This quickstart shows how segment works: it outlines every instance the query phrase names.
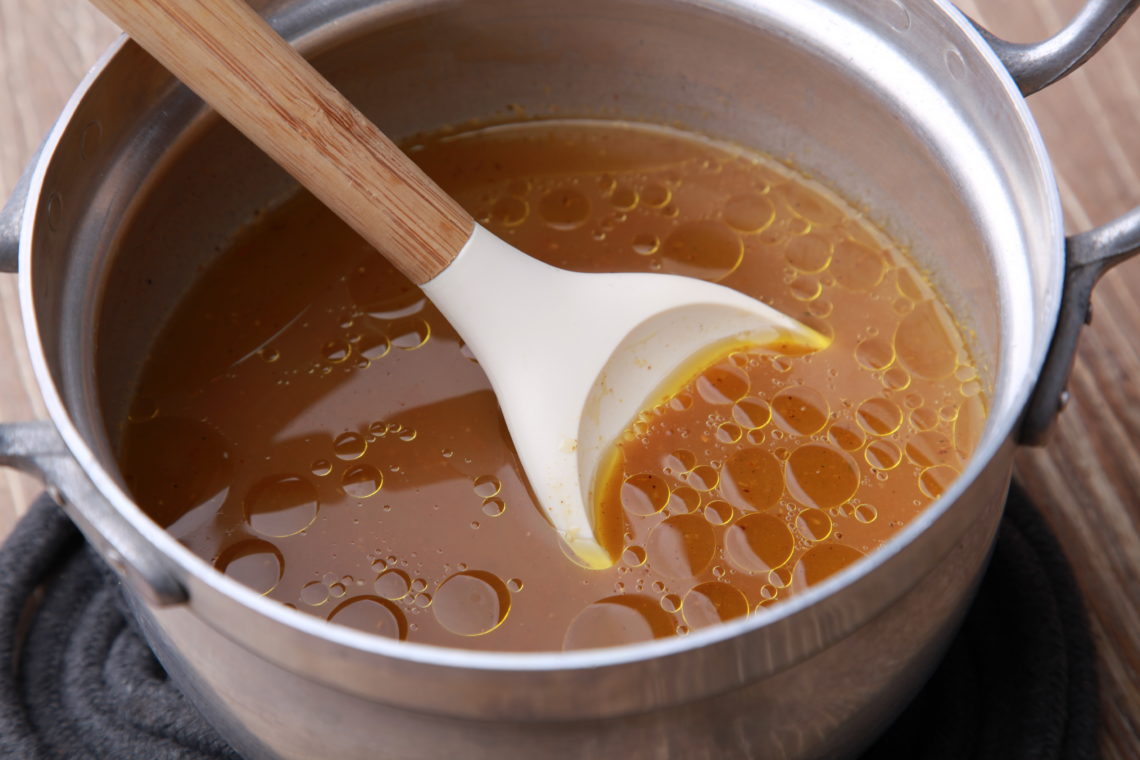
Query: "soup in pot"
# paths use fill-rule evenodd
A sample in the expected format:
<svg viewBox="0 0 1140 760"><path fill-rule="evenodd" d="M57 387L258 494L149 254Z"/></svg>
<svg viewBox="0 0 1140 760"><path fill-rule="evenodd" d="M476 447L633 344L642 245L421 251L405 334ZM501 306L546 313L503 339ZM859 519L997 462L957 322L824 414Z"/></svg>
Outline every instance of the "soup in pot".
<svg viewBox="0 0 1140 760"><path fill-rule="evenodd" d="M668 271L715 281L760 298L832 339L816 354L744 349L719 358L670 396L632 421L598 483L597 526L616 563L607 571L580 567L534 503L486 377L462 340L421 292L313 198L302 193L254 220L196 281L164 327L143 370L122 434L120 457L124 477L137 502L191 550L240 583L303 612L385 636L444 646L521 651L585 648L677 635L730 619L758 614L844 568L886 541L952 483L979 439L986 411L984 387L959 328L906 254L823 186L765 157L677 131L625 123L569 120L529 122L432 136L406 146L416 162L494 233L545 262L577 271Z"/></svg>

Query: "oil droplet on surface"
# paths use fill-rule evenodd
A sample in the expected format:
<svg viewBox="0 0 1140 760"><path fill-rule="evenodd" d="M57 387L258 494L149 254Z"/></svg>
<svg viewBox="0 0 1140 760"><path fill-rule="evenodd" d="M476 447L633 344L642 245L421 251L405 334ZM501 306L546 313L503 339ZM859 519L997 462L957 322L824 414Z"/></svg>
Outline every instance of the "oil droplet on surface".
<svg viewBox="0 0 1140 760"><path fill-rule="evenodd" d="M827 401L819 391L808 387L796 387L783 390L772 399L772 408L776 421L786 430L808 436L818 433L826 425L829 413L829 406Z"/></svg>
<svg viewBox="0 0 1140 760"><path fill-rule="evenodd" d="M640 193L641 201L647 206L654 208L662 208L668 204L672 198L672 192L666 187L657 183L651 183L644 188Z"/></svg>
<svg viewBox="0 0 1140 760"><path fill-rule="evenodd" d="M352 498L362 499L370 497L382 489L383 481L383 476L376 468L369 464L359 464L350 467L343 473L341 486L344 492Z"/></svg>
<svg viewBox="0 0 1140 760"><path fill-rule="evenodd" d="M388 327L391 345L401 350L410 351L418 349L427 343L431 335L431 329L429 323L420 317L405 317L391 322Z"/></svg>
<svg viewBox="0 0 1140 760"><path fill-rule="evenodd" d="M724 537L724 546L727 557L734 566L748 574L765 574L787 562L792 556L795 544L794 537L784 521L771 515L753 514L742 518L729 528Z"/></svg>
<svg viewBox="0 0 1140 760"><path fill-rule="evenodd" d="M523 590L524 584L522 580L517 578L512 578L507 581L507 589L513 593L517 593Z"/></svg>
<svg viewBox="0 0 1140 760"><path fill-rule="evenodd" d="M897 431L903 422L903 411L890 400L883 398L872 398L860 404L856 414L856 418L860 427L864 429L867 433L879 436L887 436Z"/></svg>
<svg viewBox="0 0 1140 760"><path fill-rule="evenodd" d="M622 555L622 561L626 566L633 567L639 567L645 564L647 557L647 553L643 547L634 545L626 548Z"/></svg>
<svg viewBox="0 0 1140 760"><path fill-rule="evenodd" d="M820 282L815 276L799 276L790 284L789 289L793 297L801 301L811 301L819 297L822 292L822 287Z"/></svg>
<svg viewBox="0 0 1140 760"><path fill-rule="evenodd" d="M734 515L734 508L728 503L721 500L714 500L705 506L704 511L704 516L709 523L719 526L728 524L732 519Z"/></svg>
<svg viewBox="0 0 1140 760"><path fill-rule="evenodd" d="M683 602L680 596L673 594L667 594L661 597L660 602L662 609L669 613L675 613L681 610Z"/></svg>
<svg viewBox="0 0 1140 760"><path fill-rule="evenodd" d="M785 244L784 252L786 260L795 269L801 272L811 274L820 272L827 269L832 259L832 246L827 240L815 233L790 238Z"/></svg>
<svg viewBox="0 0 1140 760"><path fill-rule="evenodd" d="M885 388L896 392L904 390L910 386L911 382L910 374L906 370L901 367L896 366L884 371L882 378L882 382Z"/></svg>
<svg viewBox="0 0 1140 760"><path fill-rule="evenodd" d="M770 421L772 416L771 408L764 400L754 397L745 397L736 402L732 410L732 417L740 425L750 430L762 429Z"/></svg>
<svg viewBox="0 0 1140 760"><path fill-rule="evenodd" d="M332 464L327 460L321 459L314 462L311 466L311 470L312 474L319 477L323 477L329 475L333 469Z"/></svg>
<svg viewBox="0 0 1140 760"><path fill-rule="evenodd" d="M632 246L635 253L645 256L651 255L657 252L660 246L660 240L656 235L649 233L639 233L633 238Z"/></svg>
<svg viewBox="0 0 1140 760"><path fill-rule="evenodd" d="M784 490L783 466L773 454L759 448L742 448L732 454L725 467L726 476L722 480L722 492L731 503L748 505L758 510L765 510L776 504Z"/></svg>
<svg viewBox="0 0 1140 760"><path fill-rule="evenodd" d="M743 244L738 234L722 222L703 220L683 223L674 229L662 243L662 269L668 273L695 277L715 282L727 277L739 266L743 255Z"/></svg>
<svg viewBox="0 0 1140 760"><path fill-rule="evenodd" d="M875 336L864 340L857 345L855 352L856 360L865 368L874 371L881 371L890 366L895 361L895 349L891 342L879 336Z"/></svg>
<svg viewBox="0 0 1140 760"><path fill-rule="evenodd" d="M832 534L833 524L831 519L825 511L815 508L809 508L799 512L796 518L796 530L804 538L812 542L819 542L824 540Z"/></svg>
<svg viewBox="0 0 1140 760"><path fill-rule="evenodd" d="M895 332L894 341L899 361L914 375L931 380L936 380L948 377L957 369L957 350L948 332L947 320L942 309L933 302L928 300L916 305L913 311L904 317Z"/></svg>
<svg viewBox="0 0 1140 760"><path fill-rule="evenodd" d="M481 510L487 517L496 517L500 516L505 512L506 507L504 500L498 497L492 497L484 500Z"/></svg>
<svg viewBox="0 0 1140 760"><path fill-rule="evenodd" d="M669 512L673 514L682 514L694 512L700 507L702 499L700 492L691 487L683 485L673 489L668 504Z"/></svg>
<svg viewBox="0 0 1140 760"><path fill-rule="evenodd" d="M846 451L856 451L862 447L866 439L866 435L860 427L850 421L840 420L833 423L828 431L828 439L834 445Z"/></svg>
<svg viewBox="0 0 1140 760"><path fill-rule="evenodd" d="M905 446L905 452L908 460L923 468L929 467L939 464L949 464L957 462L957 456L954 445L946 434L940 431L932 430L918 433L910 437Z"/></svg>
<svg viewBox="0 0 1140 760"><path fill-rule="evenodd" d="M284 565L284 560L280 551L270 543L259 539L248 539L235 544L225 549L219 557L215 566L227 576L262 594L267 594L275 588L281 579Z"/></svg>
<svg viewBox="0 0 1140 760"><path fill-rule="evenodd" d="M695 467L697 462L695 454L688 450L682 449L671 452L663 458L663 469L670 471L676 474L682 474L690 471Z"/></svg>
<svg viewBox="0 0 1140 760"><path fill-rule="evenodd" d="M382 571L374 583L374 591L380 597L391 600L398 600L407 596L410 591L410 580L408 574L401 570L392 568Z"/></svg>
<svg viewBox="0 0 1140 760"><path fill-rule="evenodd" d="M716 548L716 540L711 526L699 513L670 516L653 528L648 537L646 547L649 559L654 569L664 576L674 578L687 578L697 575L708 566Z"/></svg>
<svg viewBox="0 0 1140 760"><path fill-rule="evenodd" d="M543 196L538 205L538 213L549 226L561 230L570 230L582 225L590 216L590 203L586 196L573 187L563 186L552 191Z"/></svg>
<svg viewBox="0 0 1140 760"><path fill-rule="evenodd" d="M493 574L483 571L473 570L454 574L442 582L435 593L432 608L436 620L447 630L460 636L477 636L487 634L499 627L507 618L511 605L510 593L503 581Z"/></svg>
<svg viewBox="0 0 1140 760"><path fill-rule="evenodd" d="M619 184L614 189L610 198L611 204L620 211L629 211L636 207L639 201L639 197L636 191L628 186Z"/></svg>
<svg viewBox="0 0 1140 760"><path fill-rule="evenodd" d="M420 609L425 609L431 606L433 602L433 596L427 593L418 593L413 598L413 604Z"/></svg>
<svg viewBox="0 0 1140 760"><path fill-rule="evenodd" d="M328 589L327 585L319 581L312 581L304 585L301 589L300 594L300 598L302 602L310 606L319 606L328 601Z"/></svg>
<svg viewBox="0 0 1140 760"><path fill-rule="evenodd" d="M636 594L623 594L602 599L590 604L577 614L568 627L563 640L563 648L567 650L603 647L634 643L669 636L674 632L673 617L664 611L656 599Z"/></svg>
<svg viewBox="0 0 1140 760"><path fill-rule="evenodd" d="M681 609L682 617L691 628L703 627L745 616L749 613L749 603L743 592L734 586L727 583L713 581L696 585L685 594Z"/></svg>
<svg viewBox="0 0 1140 760"><path fill-rule="evenodd" d="M345 596L347 589L345 585L341 583L333 583L328 588L330 597L335 598L341 598Z"/></svg>
<svg viewBox="0 0 1140 760"><path fill-rule="evenodd" d="M366 331L356 345L357 349L361 356L370 361L376 361L384 357L390 353L391 347L391 342L389 338L386 334L373 331Z"/></svg>
<svg viewBox="0 0 1140 760"><path fill-rule="evenodd" d="M869 465L877 470L886 471L892 470L902 462L902 452L896 444L888 440L878 439L871 442L864 453L864 457Z"/></svg>
<svg viewBox="0 0 1140 760"><path fill-rule="evenodd" d="M487 499L495 496L499 494L501 490L501 483L498 478L492 475L483 475L475 478L473 482L473 489L477 497L483 499Z"/></svg>
<svg viewBox="0 0 1140 760"><path fill-rule="evenodd" d="M708 465L698 465L685 475L685 482L691 487L698 491L703 492L711 491L718 486L720 477L716 469Z"/></svg>
<svg viewBox="0 0 1140 760"><path fill-rule="evenodd" d="M869 524L873 522L877 519L878 513L877 509L871 505L867 504L860 504L855 507L853 511L854 516L860 523Z"/></svg>
<svg viewBox="0 0 1140 760"><path fill-rule="evenodd" d="M964 401L954 422L953 427L954 442L958 449L964 452L973 452L980 441L985 427L986 411L983 398L979 394Z"/></svg>
<svg viewBox="0 0 1140 760"><path fill-rule="evenodd" d="M795 579L798 584L809 586L817 584L845 568L864 556L860 551L846 545L833 543L812 547L800 559L795 569Z"/></svg>
<svg viewBox="0 0 1140 760"><path fill-rule="evenodd" d="M936 427L939 421L939 417L936 411L928 407L920 406L910 412L909 417L910 423L916 430L923 431L931 430Z"/></svg>
<svg viewBox="0 0 1140 760"><path fill-rule="evenodd" d="M719 442L727 444L733 444L739 442L743 435L743 431L739 425L731 422L723 422L718 425L716 433L716 437Z"/></svg>
<svg viewBox="0 0 1140 760"><path fill-rule="evenodd" d="M748 375L742 370L728 363L723 362L709 368L699 375L695 382L696 389L701 398L711 404L718 405L734 404L741 400L749 391L750 381Z"/></svg>
<svg viewBox="0 0 1140 760"><path fill-rule="evenodd" d="M342 363L347 360L351 353L351 346L342 340L334 340L324 344L321 351L322 357L327 361L334 363Z"/></svg>
<svg viewBox="0 0 1140 760"><path fill-rule="evenodd" d="M826 510L848 501L856 492L859 480L858 469L848 456L827 446L808 443L792 452L786 466L786 478L788 489L792 496L802 504Z"/></svg>
<svg viewBox="0 0 1140 760"><path fill-rule="evenodd" d="M886 272L886 261L881 253L853 240L848 240L837 244L831 263L830 270L834 275L838 284L850 290L861 292L870 290L881 282Z"/></svg>
<svg viewBox="0 0 1140 760"><path fill-rule="evenodd" d="M369 633L399 640L405 639L407 635L407 624L403 613L388 600L371 596L361 596L347 600L334 609L328 617L329 621Z"/></svg>
<svg viewBox="0 0 1140 760"><path fill-rule="evenodd" d="M745 194L732 197L724 205L723 209L724 221L732 228L742 233L751 234L761 232L771 224L775 217L775 209L770 199L762 195L756 194Z"/></svg>
<svg viewBox="0 0 1140 760"><path fill-rule="evenodd" d="M948 465L935 465L922 471L919 477L919 487L923 494L932 499L939 498L958 476L958 472L955 468Z"/></svg>
<svg viewBox="0 0 1140 760"><path fill-rule="evenodd" d="M246 523L254 530L266 536L283 537L294 535L301 532L314 522L319 510L319 501L316 488L306 479L295 475L279 475L265 478L254 485L247 494L243 503Z"/></svg>
<svg viewBox="0 0 1140 760"><path fill-rule="evenodd" d="M333 445L334 452L337 457L343 460L348 461L358 459L363 456L367 449L367 441L359 433L349 431L340 435L334 440Z"/></svg>
<svg viewBox="0 0 1140 760"><path fill-rule="evenodd" d="M620 497L623 508L632 514L644 516L657 513L664 509L670 498L670 489L664 480L659 476L649 473L643 473L628 477L621 486Z"/></svg>

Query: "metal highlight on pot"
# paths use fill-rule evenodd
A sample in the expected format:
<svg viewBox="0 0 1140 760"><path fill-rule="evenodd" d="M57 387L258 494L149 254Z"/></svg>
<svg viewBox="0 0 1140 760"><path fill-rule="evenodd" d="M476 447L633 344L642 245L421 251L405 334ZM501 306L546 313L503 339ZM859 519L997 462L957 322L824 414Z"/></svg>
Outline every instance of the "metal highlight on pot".
<svg viewBox="0 0 1140 760"><path fill-rule="evenodd" d="M1004 496L1020 420L1051 341L1064 290L1061 338L1075 336L1095 276L1137 247L1136 217L1075 239L1067 278L1058 204L1047 159L1020 94L974 29L948 5L922 2L874 4L836 2L654 3L586 1L570 17L553 4L515 1L376 3L331 0L317 4L263 3L264 13L389 134L409 135L487 115L488 104L515 104L531 112L596 116L601 102L622 118L670 123L789 158L867 208L929 270L955 314L969 316L985 378L994 380L994 407L977 455L930 509L877 555L758 620L735 621L677 638L630 647L553 655L480 654L388 641L307 618L216 572L159 529L128 499L114 463L115 425L127 416L130 390L148 347L187 284L235 229L289 192L290 183L131 44L118 44L77 93L0 223L0 262L13 271L18 239L22 303L36 370L52 424L0 430L1 459L44 474L61 492L73 517L123 577L144 630L171 674L234 745L249 757L345 756L383 744L393 757L551 755L654 752L754 757L759 747L801 758L853 754L904 703L937 660L982 570ZM262 587L274 583L273 553L249 545L227 565ZM1089 34L1111 30L1135 2L1093 2L1079 21ZM1025 82L1048 80L1086 52L1059 43L1041 70L1018 69ZM1035 407L1051 415L1068 356L1062 345ZM715 610L734 601L697 589L681 605ZM376 602L338 614L382 617L392 601L376 589ZM101 153L83 156L84 128L102 123ZM865 361L882 362L882 347L868 345ZM855 425L836 440L866 434ZM298 699L312 708L297 720Z"/></svg>

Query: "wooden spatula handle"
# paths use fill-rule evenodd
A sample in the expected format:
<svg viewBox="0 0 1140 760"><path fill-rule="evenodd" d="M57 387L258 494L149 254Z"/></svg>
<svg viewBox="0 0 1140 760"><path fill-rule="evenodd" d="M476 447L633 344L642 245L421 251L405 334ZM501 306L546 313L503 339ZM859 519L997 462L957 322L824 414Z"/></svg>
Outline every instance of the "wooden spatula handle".
<svg viewBox="0 0 1140 760"><path fill-rule="evenodd" d="M337 213L417 284L430 280L450 263L471 234L475 221L241 0L92 0L94 4L179 78Z"/></svg>

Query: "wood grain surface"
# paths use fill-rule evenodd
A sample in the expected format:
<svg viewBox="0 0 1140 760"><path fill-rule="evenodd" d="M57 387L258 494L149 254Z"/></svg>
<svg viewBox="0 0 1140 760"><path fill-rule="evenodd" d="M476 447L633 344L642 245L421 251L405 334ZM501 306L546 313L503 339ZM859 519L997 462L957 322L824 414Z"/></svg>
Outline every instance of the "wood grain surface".
<svg viewBox="0 0 1140 760"><path fill-rule="evenodd" d="M1103 754L1111 760L1133 760L1140 752L1140 428L1140 262L1128 262L1106 276L1094 294L1095 321L1084 333L1071 383L1072 399L1047 446L1020 451L1016 469L1062 540L1088 601L1101 664ZM1138 16L1083 69L1029 100L1055 165L1069 230L1074 232L1108 220L1140 203L1140 20ZM0 198L6 197L27 160L80 78L118 32L95 11L77 0L0 0ZM27 365L19 317L15 278L0 275L0 421L45 416ZM1080 7L1080 0L964 0L959 6L999 35L1017 41L1033 41L1057 31ZM0 533L4 532L40 488L34 481L0 470Z"/></svg>

